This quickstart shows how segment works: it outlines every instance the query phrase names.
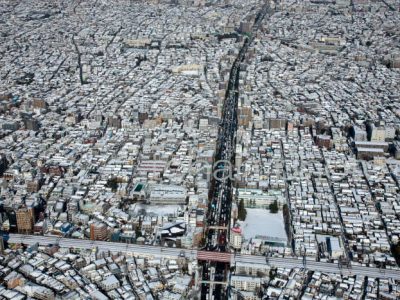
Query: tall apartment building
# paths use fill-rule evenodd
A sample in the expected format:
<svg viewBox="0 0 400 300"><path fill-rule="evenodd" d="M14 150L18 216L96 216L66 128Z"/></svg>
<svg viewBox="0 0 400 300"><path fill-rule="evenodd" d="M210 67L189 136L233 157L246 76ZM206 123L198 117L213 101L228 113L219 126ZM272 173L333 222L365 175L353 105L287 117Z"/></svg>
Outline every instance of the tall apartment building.
<svg viewBox="0 0 400 300"><path fill-rule="evenodd" d="M40 124L38 120L31 118L29 119L25 119L23 120L25 127L27 130L38 131L40 127Z"/></svg>
<svg viewBox="0 0 400 300"><path fill-rule="evenodd" d="M27 182L27 191L30 193L34 193L39 191L41 186L41 180L40 178L36 178L32 180Z"/></svg>
<svg viewBox="0 0 400 300"><path fill-rule="evenodd" d="M109 116L108 119L108 123L110 127L119 128L121 128L121 122L122 120L120 116Z"/></svg>
<svg viewBox="0 0 400 300"><path fill-rule="evenodd" d="M357 141L366 141L367 139L367 133L366 129L358 126L354 126L354 140Z"/></svg>
<svg viewBox="0 0 400 300"><path fill-rule="evenodd" d="M24 207L24 208L19 208L16 214L17 224L18 233L32 233L33 228L34 224L34 209L32 208L28 208Z"/></svg>
<svg viewBox="0 0 400 300"><path fill-rule="evenodd" d="M242 243L242 235L241 228L239 227L232 227L230 233L230 238L229 238L231 245L234 249L241 249Z"/></svg>
<svg viewBox="0 0 400 300"><path fill-rule="evenodd" d="M93 240L104 240L107 238L108 234L108 232L106 224L99 222L95 222L90 225L90 239Z"/></svg>
<svg viewBox="0 0 400 300"><path fill-rule="evenodd" d="M9 164L7 159L6 159L5 155L1 154L0 157L0 175L1 177L6 170L7 170L8 164Z"/></svg>
<svg viewBox="0 0 400 300"><path fill-rule="evenodd" d="M385 126L385 141L392 141L396 136L396 131L395 127L391 126Z"/></svg>
<svg viewBox="0 0 400 300"><path fill-rule="evenodd" d="M385 127L381 126L377 127L376 126L372 126L371 135L371 141L378 142L384 142L385 140L385 133L386 135Z"/></svg>
<svg viewBox="0 0 400 300"><path fill-rule="evenodd" d="M4 246L4 242L3 237L4 236L0 235L0 254L3 254L5 247Z"/></svg>
<svg viewBox="0 0 400 300"><path fill-rule="evenodd" d="M41 109L46 109L48 106L47 102L42 99L37 99L37 98L33 100L32 104L33 108L38 109L38 108Z"/></svg>
<svg viewBox="0 0 400 300"><path fill-rule="evenodd" d="M252 119L252 108L249 106L240 106L238 110L238 125L248 127Z"/></svg>

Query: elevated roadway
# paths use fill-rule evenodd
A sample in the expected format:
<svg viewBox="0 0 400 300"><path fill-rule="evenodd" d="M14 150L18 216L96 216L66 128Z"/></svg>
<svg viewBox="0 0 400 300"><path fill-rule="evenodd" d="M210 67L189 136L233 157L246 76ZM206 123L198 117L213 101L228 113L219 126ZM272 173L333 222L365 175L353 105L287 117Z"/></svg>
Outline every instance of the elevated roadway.
<svg viewBox="0 0 400 300"><path fill-rule="evenodd" d="M24 234L9 234L9 243L22 243L28 245L32 245L37 243L44 246L51 244L57 244L61 247L67 248L84 249L92 249L96 247L101 252L111 252L138 255L147 257L162 258L160 257L171 258L187 257L190 260L196 260L200 257L213 254L212 252L204 251L200 251L193 249L186 249L172 248L144 245L129 244L110 242L63 238L55 236L23 235ZM314 271L332 273L352 276L357 275L379 278L383 278L400 279L400 269L382 269L352 264L349 268L341 267L338 264L325 262L318 262L311 260L304 261L301 257L269 257L253 255L246 255L222 253L215 252L214 255L218 253L225 262L226 256L230 256L230 265L234 266L237 262L254 264L269 265L274 267L291 268L304 268Z"/></svg>

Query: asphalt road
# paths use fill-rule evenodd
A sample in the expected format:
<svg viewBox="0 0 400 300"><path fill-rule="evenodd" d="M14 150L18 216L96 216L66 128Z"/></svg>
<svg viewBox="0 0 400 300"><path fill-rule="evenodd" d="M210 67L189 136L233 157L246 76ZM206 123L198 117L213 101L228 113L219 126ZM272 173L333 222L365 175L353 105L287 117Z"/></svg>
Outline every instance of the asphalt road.
<svg viewBox="0 0 400 300"><path fill-rule="evenodd" d="M235 262L266 264L277 267L294 268L304 268L314 271L332 273L346 275L358 275L379 278L385 278L400 279L400 269L381 269L374 267L369 267L358 265L353 265L349 268L343 267L339 267L339 265L334 263L320 262L309 260L306 261L306 265L304 266L302 257L284 257L280 258L276 257L268 257L268 262L266 257L250 255L237 255L232 259Z"/></svg>
<svg viewBox="0 0 400 300"><path fill-rule="evenodd" d="M24 235L20 234L10 234L9 242L14 243L22 243L30 245L37 243L41 245L57 244L61 247L83 249L92 249L97 247L100 252L108 252L106 251L134 254L151 257L167 257L176 258L184 254L189 260L197 260L197 250L193 250L173 248L144 245L130 244L110 242L100 241L84 240L80 239L60 238L53 236Z"/></svg>

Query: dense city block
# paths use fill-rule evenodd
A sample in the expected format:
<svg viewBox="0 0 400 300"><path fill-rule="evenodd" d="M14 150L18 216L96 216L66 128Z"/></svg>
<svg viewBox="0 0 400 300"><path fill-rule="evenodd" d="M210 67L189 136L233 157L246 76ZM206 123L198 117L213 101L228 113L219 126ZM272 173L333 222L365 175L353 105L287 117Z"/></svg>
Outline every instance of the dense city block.
<svg viewBox="0 0 400 300"><path fill-rule="evenodd" d="M218 299L361 299L400 299L400 4L394 0L96 0L0 1L0 299L139 299L143 300Z"/></svg>

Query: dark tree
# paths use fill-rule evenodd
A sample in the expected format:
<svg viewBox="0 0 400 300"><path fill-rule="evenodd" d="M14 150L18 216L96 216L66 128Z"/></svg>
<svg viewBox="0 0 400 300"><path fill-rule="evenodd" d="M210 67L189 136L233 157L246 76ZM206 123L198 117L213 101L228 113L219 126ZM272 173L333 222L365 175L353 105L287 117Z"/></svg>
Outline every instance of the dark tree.
<svg viewBox="0 0 400 300"><path fill-rule="evenodd" d="M238 219L242 221L246 220L247 212L244 206L244 202L242 198L239 203L238 210Z"/></svg>
<svg viewBox="0 0 400 300"><path fill-rule="evenodd" d="M113 192L116 192L118 188L118 179L116 177L109 179L107 182L107 187L111 188Z"/></svg>
<svg viewBox="0 0 400 300"><path fill-rule="evenodd" d="M277 200L274 201L274 202L269 205L269 209L271 213L277 213L279 209L278 206Z"/></svg>

